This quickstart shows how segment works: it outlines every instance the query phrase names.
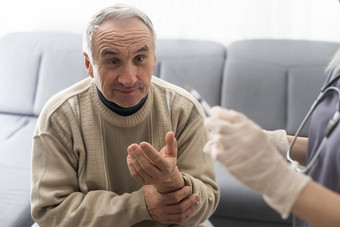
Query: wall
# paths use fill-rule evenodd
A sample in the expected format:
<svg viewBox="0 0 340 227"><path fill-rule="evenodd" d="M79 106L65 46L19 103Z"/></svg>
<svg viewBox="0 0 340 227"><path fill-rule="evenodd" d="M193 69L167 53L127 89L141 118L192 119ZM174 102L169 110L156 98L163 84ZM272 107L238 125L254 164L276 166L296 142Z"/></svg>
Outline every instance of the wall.
<svg viewBox="0 0 340 227"><path fill-rule="evenodd" d="M218 41L226 45L235 40L257 38L280 38L340 41L340 3L336 0L167 0L122 0L122 2L136 6L147 13L153 21L159 38L205 39ZM82 32L87 21L94 13L102 8L120 1L103 0L0 0L0 36L16 31L53 31Z"/></svg>

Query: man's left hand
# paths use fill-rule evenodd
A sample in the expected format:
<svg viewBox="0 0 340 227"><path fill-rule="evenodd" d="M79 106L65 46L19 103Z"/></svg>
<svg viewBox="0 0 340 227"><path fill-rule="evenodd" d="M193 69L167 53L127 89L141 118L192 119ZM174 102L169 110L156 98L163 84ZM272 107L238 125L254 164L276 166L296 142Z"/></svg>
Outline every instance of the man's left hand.
<svg viewBox="0 0 340 227"><path fill-rule="evenodd" d="M168 193L163 194L158 192L154 186L150 185L147 185L143 187L144 189L144 194L146 206L149 213L153 220L163 224L168 224L181 223L191 216L192 216L196 209L199 205L199 196L196 194L192 194L191 188L188 185L176 191Z"/></svg>

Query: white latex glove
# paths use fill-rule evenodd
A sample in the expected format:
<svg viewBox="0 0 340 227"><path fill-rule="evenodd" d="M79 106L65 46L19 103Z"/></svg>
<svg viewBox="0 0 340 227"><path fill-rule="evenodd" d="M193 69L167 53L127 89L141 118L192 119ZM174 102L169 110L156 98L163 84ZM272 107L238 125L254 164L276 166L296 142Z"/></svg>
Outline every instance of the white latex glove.
<svg viewBox="0 0 340 227"><path fill-rule="evenodd" d="M206 119L205 124L207 128L210 132L211 140L204 149L211 153L213 157L222 162L228 171L236 178L255 191L262 194L266 202L270 206L281 214L283 218L287 218L291 208L305 185L309 182L310 178L302 174L296 172L288 166L285 160L276 150L275 146L270 143L264 132L259 126L242 114L235 111L223 109L215 106L212 110L212 116Z"/></svg>
<svg viewBox="0 0 340 227"><path fill-rule="evenodd" d="M286 131L282 129L278 130L270 131L266 130L263 130L267 138L272 145L279 151L282 156L286 158L286 155L290 145L289 145L287 137Z"/></svg>

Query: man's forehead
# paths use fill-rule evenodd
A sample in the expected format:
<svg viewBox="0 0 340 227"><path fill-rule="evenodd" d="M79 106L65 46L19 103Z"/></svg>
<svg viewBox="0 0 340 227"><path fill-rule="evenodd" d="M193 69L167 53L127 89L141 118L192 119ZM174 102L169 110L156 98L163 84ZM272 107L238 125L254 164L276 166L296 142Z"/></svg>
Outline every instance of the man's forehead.
<svg viewBox="0 0 340 227"><path fill-rule="evenodd" d="M152 39L152 34L150 30L141 20L137 19L129 19L131 20L123 21L111 21L109 20L102 23L97 29L94 35L94 39L95 38L102 36L109 36L107 37L113 36L113 38L123 38L129 35L136 37L141 36Z"/></svg>
<svg viewBox="0 0 340 227"><path fill-rule="evenodd" d="M139 21L134 21L134 23L129 23L128 25L114 22L106 22L99 26L94 36L93 43L95 48L100 50L107 49L117 49L117 52L121 48L128 48L133 51L137 51L141 49L144 51L148 51L152 48L153 44L152 34L148 28L143 22Z"/></svg>

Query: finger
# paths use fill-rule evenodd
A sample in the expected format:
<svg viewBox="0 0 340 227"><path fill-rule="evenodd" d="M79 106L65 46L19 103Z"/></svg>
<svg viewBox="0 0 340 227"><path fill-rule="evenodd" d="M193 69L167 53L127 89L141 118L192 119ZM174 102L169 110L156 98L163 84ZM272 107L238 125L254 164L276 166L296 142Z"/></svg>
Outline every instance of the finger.
<svg viewBox="0 0 340 227"><path fill-rule="evenodd" d="M148 170L151 170L148 168L152 168L157 169L153 162L148 156L151 156L150 153L155 153L154 151L150 151L154 148L150 145L146 150L144 144L148 144L144 142L143 143L143 147L136 144L134 144L128 147L128 153L133 156L135 160L139 163L142 168L146 166L147 166ZM147 153L144 152L147 151Z"/></svg>
<svg viewBox="0 0 340 227"><path fill-rule="evenodd" d="M233 133L235 125L232 123L228 121L220 119L212 118L207 118L204 123L205 127L209 130L209 135L212 135L216 133L220 133L224 134Z"/></svg>
<svg viewBox="0 0 340 227"><path fill-rule="evenodd" d="M152 177L141 168L139 164L132 155L128 155L128 167L130 171L131 176L132 176L140 183L144 185L147 184L152 181Z"/></svg>
<svg viewBox="0 0 340 227"><path fill-rule="evenodd" d="M221 128L222 133L211 133L210 138L211 136L211 141L213 141L212 147L216 148L224 152L226 151L231 152L231 148L235 147L235 145L240 146L244 143L244 133L241 129L241 131L234 127L228 131L226 128L222 129Z"/></svg>
<svg viewBox="0 0 340 227"><path fill-rule="evenodd" d="M136 171L144 180L148 182L152 181L153 177L152 176L156 171L157 175L159 171L156 166L155 167L146 156L139 146L136 143L128 147L128 152L130 156L130 161L134 167Z"/></svg>
<svg viewBox="0 0 340 227"><path fill-rule="evenodd" d="M213 140L209 140L205 145L203 149L204 152L209 154L210 152L211 154L212 146L214 145L214 141Z"/></svg>
<svg viewBox="0 0 340 227"><path fill-rule="evenodd" d="M198 206L199 206L199 201L195 199L194 200L190 200L190 198L185 201L183 201L180 205L175 205L171 206L171 210L166 210L168 211L166 217L166 223L181 223L183 222L193 214Z"/></svg>
<svg viewBox="0 0 340 227"><path fill-rule="evenodd" d="M140 175L139 176L138 170L137 172L135 168L132 160L134 158L130 155L128 155L127 158L127 163L131 176L133 176L135 180L136 180L143 185L147 184L146 183L145 179Z"/></svg>
<svg viewBox="0 0 340 227"><path fill-rule="evenodd" d="M168 213L171 214L176 214L183 213L187 210L191 208L191 207L199 202L199 197L197 194L193 194L187 198L176 204L169 205L168 208Z"/></svg>
<svg viewBox="0 0 340 227"><path fill-rule="evenodd" d="M167 149L166 153L165 151L164 153L166 157L177 157L177 150L178 152L177 145L177 141L175 137L173 132L170 131L166 134L165 139Z"/></svg>
<svg viewBox="0 0 340 227"><path fill-rule="evenodd" d="M199 204L198 203L194 205L189 209L182 213L172 214L167 214L164 221L160 221L160 223L165 224L182 223L186 220L194 213L196 209Z"/></svg>
<svg viewBox="0 0 340 227"><path fill-rule="evenodd" d="M192 191L191 187L189 186L185 186L180 189L174 192L169 193L165 194L162 195L164 195L163 199L163 203L166 205L176 204L183 200L191 195Z"/></svg>
<svg viewBox="0 0 340 227"><path fill-rule="evenodd" d="M196 210L199 205L199 201L194 202L187 210L184 211L186 212L182 213L183 218L178 222L180 223L184 221L189 218L189 217L193 215L193 214Z"/></svg>
<svg viewBox="0 0 340 227"><path fill-rule="evenodd" d="M166 159L165 161L163 156L150 144L146 142L142 142L140 145L141 148L144 153L149 160L153 163L156 168L157 166L158 172L157 173L161 174L161 170L166 168L167 166Z"/></svg>
<svg viewBox="0 0 340 227"><path fill-rule="evenodd" d="M246 118L246 116L240 112L233 110L223 108L219 106L214 106L212 109L211 113L212 118L214 118L226 120L232 122L236 122L241 121Z"/></svg>

